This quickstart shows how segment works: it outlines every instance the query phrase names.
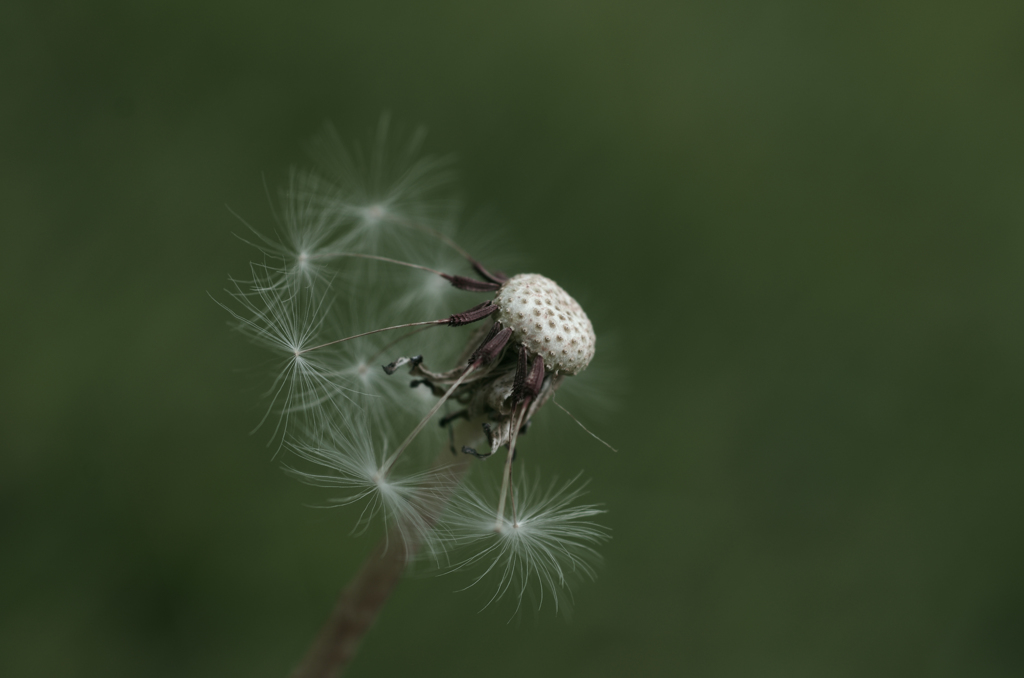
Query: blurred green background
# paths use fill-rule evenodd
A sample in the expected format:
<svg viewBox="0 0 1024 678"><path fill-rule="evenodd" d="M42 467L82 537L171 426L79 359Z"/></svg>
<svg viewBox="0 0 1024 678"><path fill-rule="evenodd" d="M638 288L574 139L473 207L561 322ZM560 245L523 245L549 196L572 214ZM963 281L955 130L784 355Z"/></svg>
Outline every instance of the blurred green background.
<svg viewBox="0 0 1024 678"><path fill-rule="evenodd" d="M265 354L226 328L226 314L209 299L252 258L226 205L256 224L271 224L269 196L305 158L302 145L329 120L344 139L365 139L383 110L403 124L428 126L428 151L457 154L467 217L487 211L533 269L557 279L583 302L598 329L598 356L615 409L576 412L621 451L613 455L555 417L548 432L531 434L561 474L583 469L613 531L598 581L579 588L570 622L546 608L508 622L508 606L479 613L480 600L447 579L416 577L403 582L363 647L350 676L498 676L1018 676L1024 674L1024 574L1021 412L1024 371L1024 4L1017 2L547 2L503 3L6 2L0 8L0 176L3 374L0 380L0 674L7 676L285 676L373 541L348 537L352 514L312 510L323 495L284 476L261 434L246 435L261 415Z"/></svg>

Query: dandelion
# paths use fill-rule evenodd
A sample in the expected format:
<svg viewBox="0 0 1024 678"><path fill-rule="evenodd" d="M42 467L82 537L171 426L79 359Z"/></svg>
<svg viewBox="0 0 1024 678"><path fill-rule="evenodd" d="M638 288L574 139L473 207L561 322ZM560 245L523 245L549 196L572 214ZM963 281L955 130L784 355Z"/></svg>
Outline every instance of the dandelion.
<svg viewBox="0 0 1024 678"><path fill-rule="evenodd" d="M542 487L515 474L518 443L536 415L566 380L585 371L595 355L596 336L590 319L573 297L550 278L536 273L509 275L484 265L454 240L455 204L443 191L449 183L448 161L418 155L421 134L391 153L385 117L371 152L348 151L330 129L315 142L322 171L292 173L275 238L259 234L250 240L263 252L264 263L252 265L252 280L233 283L231 312L239 328L282 360L269 394L270 410L280 414L274 434L291 454L285 468L301 480L332 491L331 506L356 508L355 532L380 524L386 536L347 591L296 676L327 676L344 664L410 560L421 553L446 562L448 548L459 552L450 573L477 571L470 584L497 575L493 601L511 592L519 605L536 591L539 605L548 596L561 608L573 582L594 576L595 548L607 535L593 520L602 511L594 505L574 505L583 492L581 483ZM490 495L461 482L475 461L505 455ZM442 450L440 455L423 454L431 445Z"/></svg>

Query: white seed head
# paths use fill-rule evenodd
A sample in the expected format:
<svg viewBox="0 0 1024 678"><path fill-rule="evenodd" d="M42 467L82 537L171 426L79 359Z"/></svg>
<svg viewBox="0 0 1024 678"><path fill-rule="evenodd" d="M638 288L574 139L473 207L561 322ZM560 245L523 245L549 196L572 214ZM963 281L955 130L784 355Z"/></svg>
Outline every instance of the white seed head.
<svg viewBox="0 0 1024 678"><path fill-rule="evenodd" d="M504 326L513 330L513 340L522 344L532 353L541 355L549 369L574 376L588 366L595 352L596 338L591 322L579 304L555 282L539 274L520 274L509 279L497 293L494 303L500 308L497 319Z"/></svg>

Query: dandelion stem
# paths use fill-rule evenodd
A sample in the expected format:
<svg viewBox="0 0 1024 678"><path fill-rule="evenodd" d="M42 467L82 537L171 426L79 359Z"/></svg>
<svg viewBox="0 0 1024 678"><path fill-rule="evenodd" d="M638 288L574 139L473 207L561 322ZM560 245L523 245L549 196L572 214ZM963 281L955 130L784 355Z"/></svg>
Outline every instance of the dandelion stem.
<svg viewBox="0 0 1024 678"><path fill-rule="evenodd" d="M411 557L401 539L396 539L390 548L386 536L378 543L361 568L342 593L329 618L312 645L303 661L291 674L291 678L329 678L339 675L352 660L360 642L400 579L407 561Z"/></svg>

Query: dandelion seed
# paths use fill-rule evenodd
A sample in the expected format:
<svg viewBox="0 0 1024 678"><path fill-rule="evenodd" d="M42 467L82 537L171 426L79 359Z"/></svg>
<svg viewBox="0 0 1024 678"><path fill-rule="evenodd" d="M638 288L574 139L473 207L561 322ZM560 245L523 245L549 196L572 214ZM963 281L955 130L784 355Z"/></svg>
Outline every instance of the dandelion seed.
<svg viewBox="0 0 1024 678"><path fill-rule="evenodd" d="M253 279L247 283L233 281L236 288L227 291L242 309L238 311L221 304L235 318L237 328L257 343L268 348L281 358L280 367L268 393L269 404L267 414L276 410L283 416L271 438L276 438L282 426L286 428L292 415L302 413L310 417L316 427L326 423L322 407L339 393L339 386L333 376L331 368L318 356L306 354L307 349L319 343L317 338L324 325L328 308L328 298L324 295L316 295L309 289L284 284L273 280L272 273L267 267L253 264L251 268ZM266 421L266 414L257 427Z"/></svg>
<svg viewBox="0 0 1024 678"><path fill-rule="evenodd" d="M546 596L552 600L556 611L568 601L573 584L582 579L595 579L595 565L600 559L595 547L608 538L607 530L592 520L605 511L593 504L572 505L583 493L585 486L574 479L560 486L553 482L542 488L536 481L524 480L518 483L518 519L504 517L498 525L487 515L491 500L485 493L466 487L462 488L446 517L446 525L459 540L464 550L468 548L472 553L452 566L451 572L467 571L474 575L470 587L489 579L496 581L488 605L508 594L516 598L518 608L534 585L539 608Z"/></svg>
<svg viewBox="0 0 1024 678"><path fill-rule="evenodd" d="M289 472L308 484L343 492L328 501L333 506L363 505L354 532L362 533L378 518L382 523L385 534L398 534L407 550L414 544L418 549L436 555L444 551L444 540L438 539L439 531L434 529L442 507L441 498L453 487L455 480L449 469L442 467L408 473L389 473L385 470L384 455L388 443L385 438L375 439L368 420L339 412L335 421L328 425L325 435L318 431L316 436L302 436L287 444L297 457L322 469L314 472L287 465Z"/></svg>
<svg viewBox="0 0 1024 678"><path fill-rule="evenodd" d="M275 231L277 238L272 238L246 223L254 239L241 238L259 249L268 259L277 263L276 268L266 266L267 271L274 274L269 280L272 285L329 287L339 273L329 271L323 260L330 252L331 246L344 232L344 221L324 208L323 194L331 189L318 174L305 171L291 171L288 186L281 194L282 209Z"/></svg>
<svg viewBox="0 0 1024 678"><path fill-rule="evenodd" d="M390 129L390 119L384 115L378 125L373 145L368 151L358 146L351 149L342 142L333 128L329 127L313 141L311 151L326 173L328 184L319 186L318 200L322 201L325 212L350 227L336 243L337 250L376 253L387 250L399 252L401 256L415 256L421 249L424 236L449 235L459 205L444 191L452 182L451 159L420 155L425 131L418 129L403 144L396 144Z"/></svg>

